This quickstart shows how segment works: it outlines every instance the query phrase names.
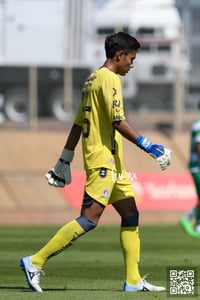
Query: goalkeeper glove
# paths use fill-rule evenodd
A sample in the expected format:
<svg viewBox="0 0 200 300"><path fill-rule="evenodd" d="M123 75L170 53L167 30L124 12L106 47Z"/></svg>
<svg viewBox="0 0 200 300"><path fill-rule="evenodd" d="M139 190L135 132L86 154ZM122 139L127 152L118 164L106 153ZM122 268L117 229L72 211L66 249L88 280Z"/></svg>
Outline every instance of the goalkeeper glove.
<svg viewBox="0 0 200 300"><path fill-rule="evenodd" d="M71 176L70 163L72 162L74 155L74 151L64 148L62 153L57 163L56 163L55 167L45 174L45 178L47 179L49 185L56 187L63 187L71 182Z"/></svg>
<svg viewBox="0 0 200 300"><path fill-rule="evenodd" d="M150 155L159 163L162 170L165 170L170 163L171 161L171 155L172 151L169 149L168 149L161 145L154 144L150 141L145 138L146 137L140 136L139 136L136 141L136 145L137 145L142 149L148 153Z"/></svg>

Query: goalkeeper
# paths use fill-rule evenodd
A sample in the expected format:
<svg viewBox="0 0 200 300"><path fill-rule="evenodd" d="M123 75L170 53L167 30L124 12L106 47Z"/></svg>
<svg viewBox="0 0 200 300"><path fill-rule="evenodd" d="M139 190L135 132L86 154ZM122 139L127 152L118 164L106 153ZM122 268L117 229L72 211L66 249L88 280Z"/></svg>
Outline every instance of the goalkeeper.
<svg viewBox="0 0 200 300"><path fill-rule="evenodd" d="M64 225L47 244L37 252L30 256L23 257L20 262L21 267L25 274L29 286L33 291L42 292L40 285L40 275L45 264L48 260L73 244L78 238L96 227L101 216L107 205L111 204L121 217L120 239L124 260L126 276L123 290L127 292L152 291L164 291L165 287L152 285L146 281L145 277L141 277L138 267L140 255L140 241L138 232L139 220L139 215L131 182L126 176L123 178L116 176L117 180L113 181L113 172L124 174L124 169L122 149L122 137L124 137L153 157L164 171L170 163L171 151L160 145L153 143L136 131L125 118L120 80L118 75L125 76L133 67L133 62L136 57L140 44L134 37L122 32L118 32L107 37L105 41L106 60L102 66L88 77L82 89L82 99L73 125L61 155L54 168L49 171L46 175L49 184L54 187L63 187L71 182L70 164L73 159L76 146L81 136L84 165L86 173L86 180L80 216Z"/></svg>

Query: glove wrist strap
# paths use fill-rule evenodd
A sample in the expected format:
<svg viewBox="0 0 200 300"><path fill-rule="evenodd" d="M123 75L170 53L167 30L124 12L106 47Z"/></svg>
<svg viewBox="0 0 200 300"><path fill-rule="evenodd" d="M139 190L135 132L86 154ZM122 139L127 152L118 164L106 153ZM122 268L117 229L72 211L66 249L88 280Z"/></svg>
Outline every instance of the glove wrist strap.
<svg viewBox="0 0 200 300"><path fill-rule="evenodd" d="M150 149L152 145L152 142L147 139L147 138L143 136L139 136L136 140L136 145L148 153L149 153Z"/></svg>
<svg viewBox="0 0 200 300"><path fill-rule="evenodd" d="M74 155L74 151L64 148L61 155L60 160L62 162L61 160L65 161L69 163L71 163L73 161Z"/></svg>

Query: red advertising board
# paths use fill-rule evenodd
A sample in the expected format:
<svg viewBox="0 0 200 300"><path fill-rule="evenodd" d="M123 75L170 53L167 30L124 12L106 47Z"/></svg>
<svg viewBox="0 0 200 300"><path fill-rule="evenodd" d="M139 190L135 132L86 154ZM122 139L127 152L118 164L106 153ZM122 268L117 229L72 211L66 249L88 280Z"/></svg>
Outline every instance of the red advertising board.
<svg viewBox="0 0 200 300"><path fill-rule="evenodd" d="M140 210L186 210L193 207L197 201L195 189L192 178L189 173L170 173L166 172L158 173L140 173L129 172L125 175L131 179L133 187L136 197L137 205ZM72 207L76 209L80 209L81 204L83 195L85 178L85 172L74 172L72 175L72 183L61 190L65 197Z"/></svg>

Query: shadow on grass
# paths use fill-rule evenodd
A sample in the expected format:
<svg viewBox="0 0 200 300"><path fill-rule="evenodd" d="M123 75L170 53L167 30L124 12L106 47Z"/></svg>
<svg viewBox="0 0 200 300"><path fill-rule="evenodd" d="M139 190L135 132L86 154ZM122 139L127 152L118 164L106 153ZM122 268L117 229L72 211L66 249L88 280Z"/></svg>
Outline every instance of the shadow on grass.
<svg viewBox="0 0 200 300"><path fill-rule="evenodd" d="M96 288L96 289L87 288L83 289L79 288L69 288L66 287L62 288L43 288L43 292L56 291L88 291L90 292L95 291L93 292L100 291L107 291L105 292L113 291L118 292L123 290L119 289L121 290L105 289L100 289ZM29 292L36 292L28 288L23 287L7 286L0 286L0 290L14 291Z"/></svg>

